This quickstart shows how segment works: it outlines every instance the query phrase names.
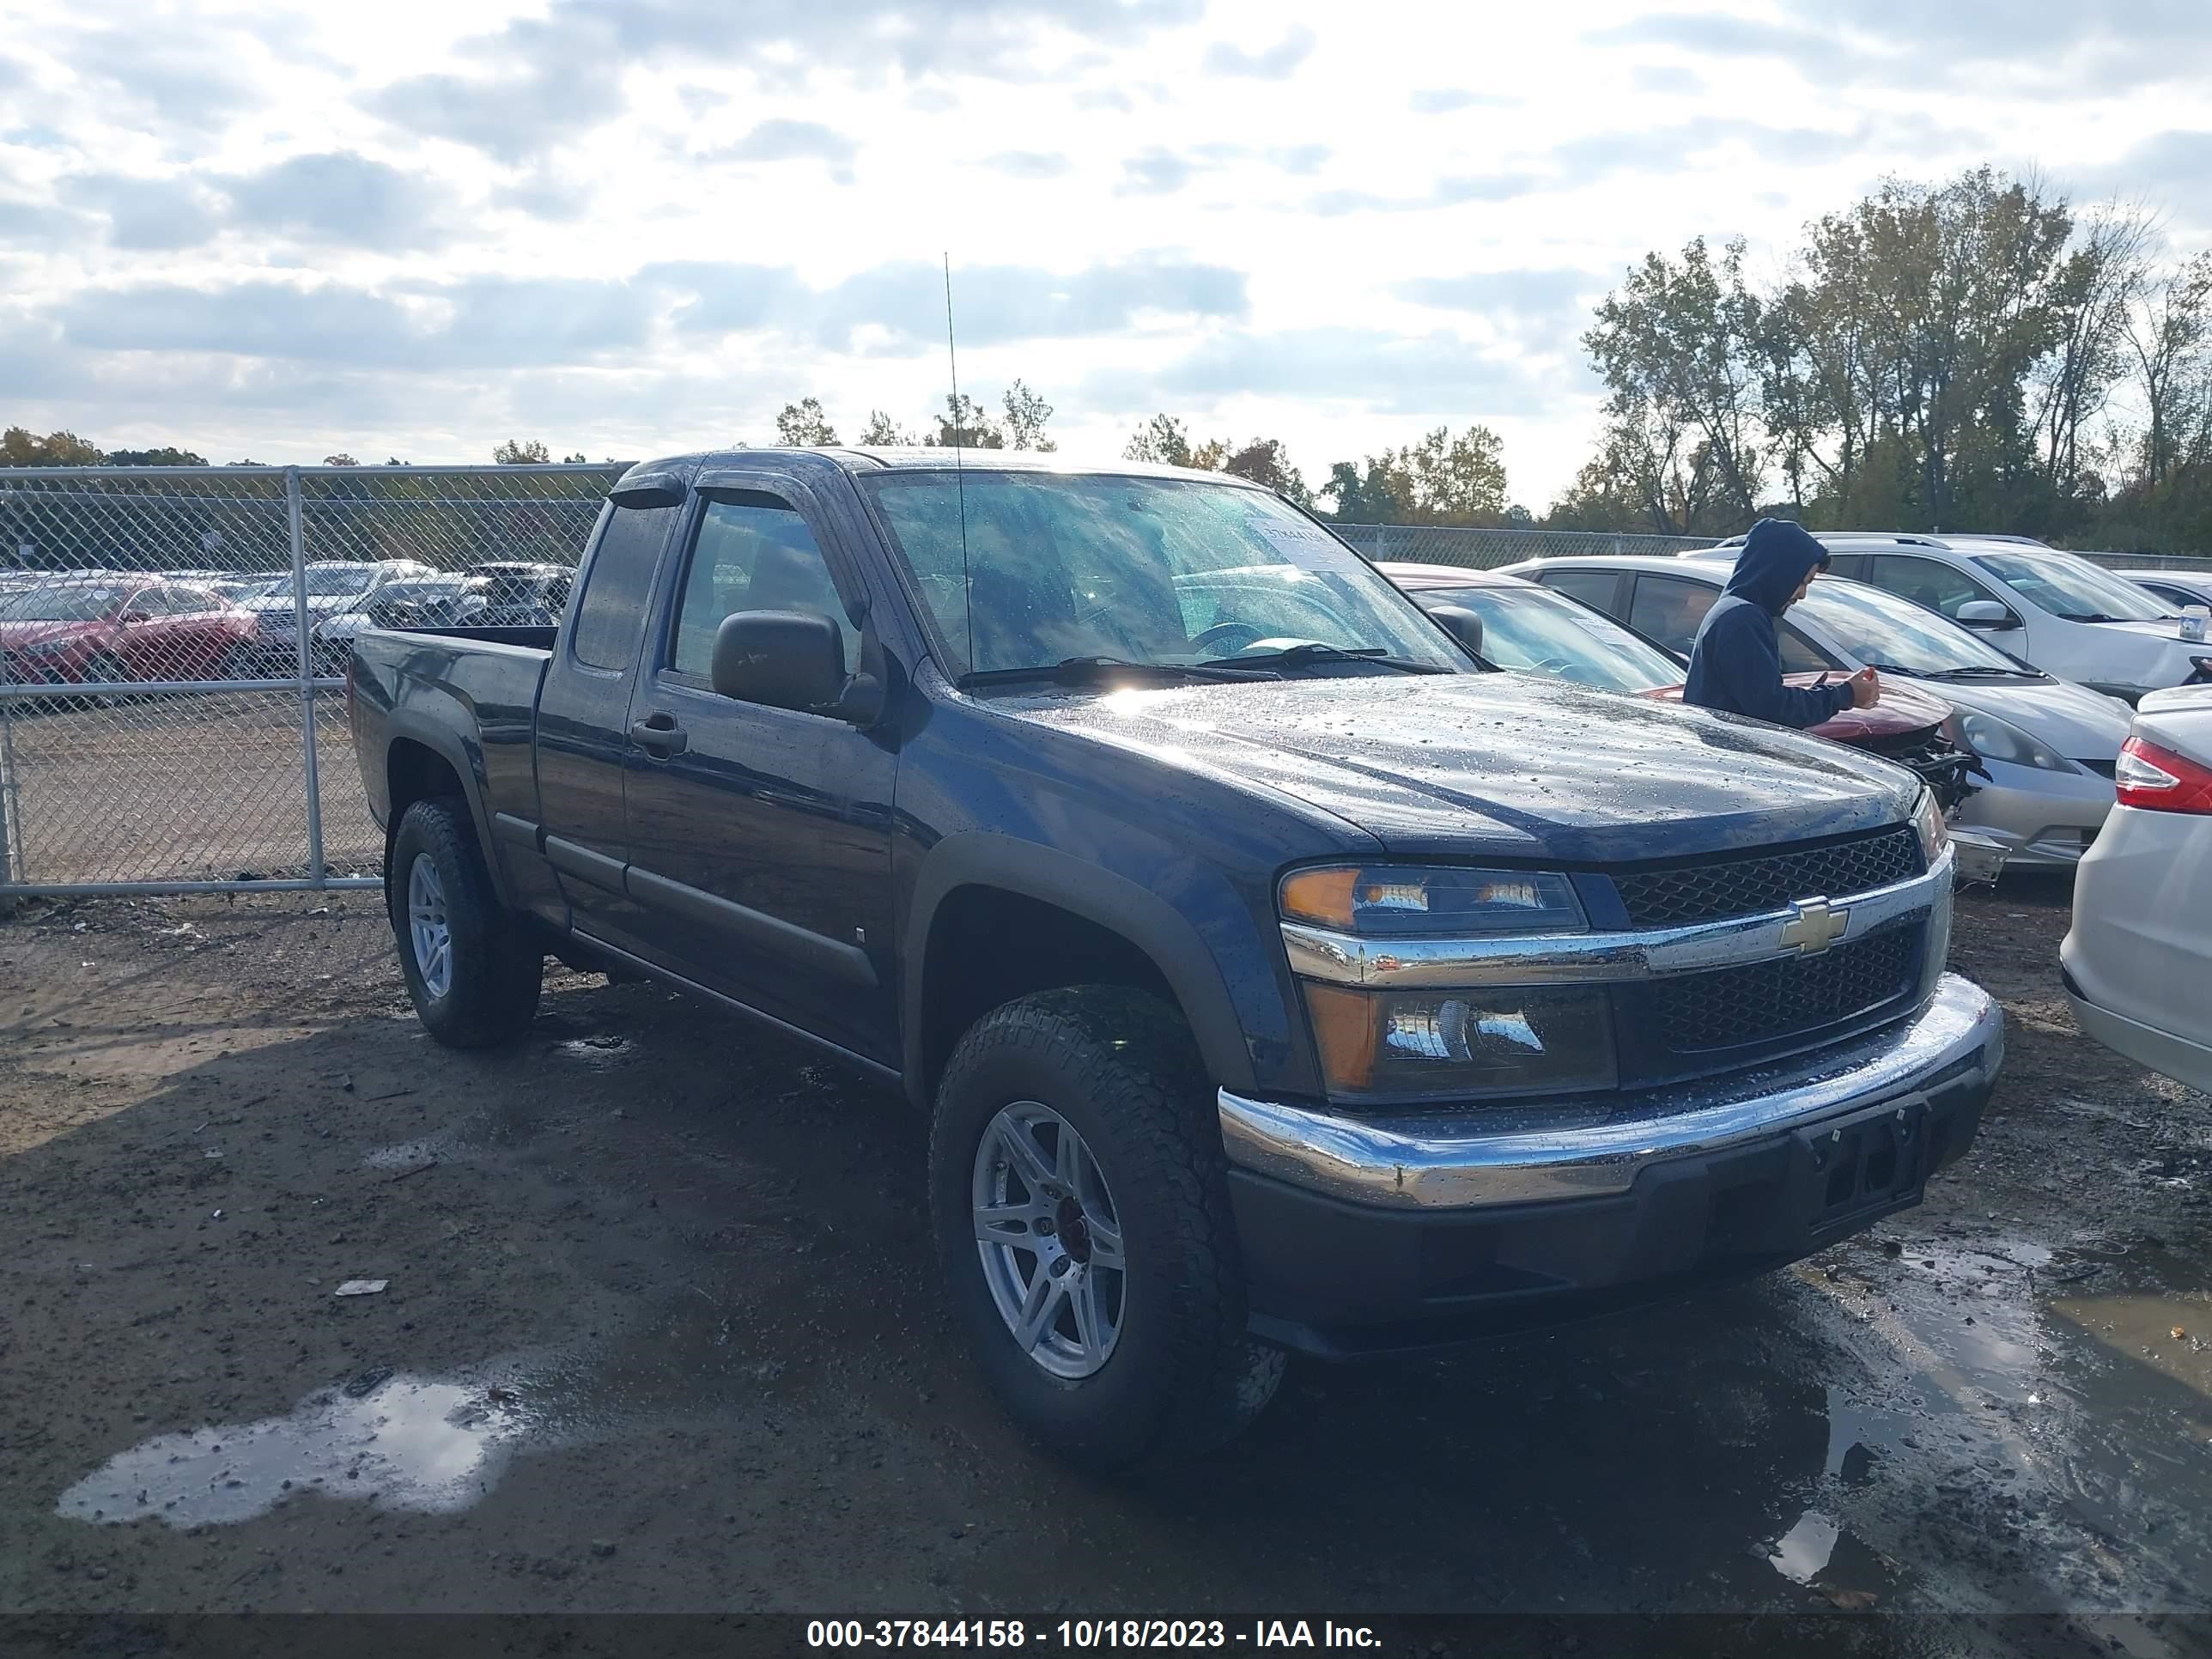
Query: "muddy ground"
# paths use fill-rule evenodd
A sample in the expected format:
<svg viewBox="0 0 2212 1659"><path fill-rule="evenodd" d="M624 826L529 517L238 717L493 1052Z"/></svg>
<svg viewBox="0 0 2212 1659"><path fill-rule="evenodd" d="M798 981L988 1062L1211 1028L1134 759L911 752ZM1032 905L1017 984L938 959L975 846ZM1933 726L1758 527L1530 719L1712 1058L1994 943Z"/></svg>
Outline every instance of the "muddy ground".
<svg viewBox="0 0 2212 1659"><path fill-rule="evenodd" d="M648 988L560 976L520 1052L459 1058L429 1045L407 1010L376 903L362 896L43 905L0 927L0 1610L757 1609L945 1616L1336 1610L2204 1610L2212 1593L2212 1103L2096 1048L2070 1022L2054 972L2069 889L2017 878L1962 901L1954 963L2001 995L2012 1024L2008 1068L1977 1149L1913 1211L1789 1273L1668 1310L1441 1359L1346 1370L1297 1364L1259 1429L1222 1458L1139 1485L1074 1476L1009 1431L951 1339L924 1241L921 1128L902 1103L747 1024ZM2134 1651L2177 1651L2155 1621L2128 1637Z"/></svg>

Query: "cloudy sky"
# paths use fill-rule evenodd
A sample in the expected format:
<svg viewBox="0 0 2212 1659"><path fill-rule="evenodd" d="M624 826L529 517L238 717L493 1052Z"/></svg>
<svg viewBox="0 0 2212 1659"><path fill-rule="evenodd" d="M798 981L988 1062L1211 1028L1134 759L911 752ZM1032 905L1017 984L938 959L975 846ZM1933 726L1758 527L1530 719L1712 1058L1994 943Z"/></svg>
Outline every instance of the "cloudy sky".
<svg viewBox="0 0 2212 1659"><path fill-rule="evenodd" d="M1590 305L1644 249L1741 233L1762 274L1781 267L1802 223L1897 172L1925 178L1981 161L2041 169L2085 198L2118 191L2162 204L2178 243L2212 240L2212 7L2199 0L1779 0L1739 6L1175 0L389 0L374 6L152 3L137 8L0 0L0 421L73 428L110 447L184 443L216 459L483 460L502 436L620 458L771 435L778 407L812 392L849 436L874 406L917 425L945 386L940 251L951 252L963 389L990 404L1018 374L1052 401L1064 449L1113 454L1146 411L1170 409L1203 435L1283 437L1308 477L1442 422L1487 422L1504 434L1513 496L1540 510L1586 454L1597 399L1577 339Z"/></svg>

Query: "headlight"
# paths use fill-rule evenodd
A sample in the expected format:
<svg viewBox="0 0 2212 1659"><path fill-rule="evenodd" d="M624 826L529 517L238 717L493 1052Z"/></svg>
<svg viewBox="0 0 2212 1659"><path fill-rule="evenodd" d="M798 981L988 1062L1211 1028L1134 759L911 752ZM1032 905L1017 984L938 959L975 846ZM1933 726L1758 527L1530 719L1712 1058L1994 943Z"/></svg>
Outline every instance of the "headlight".
<svg viewBox="0 0 2212 1659"><path fill-rule="evenodd" d="M2074 763L2029 733L1997 717L1976 710L1957 709L1947 725L1959 742L1981 757L2054 772L2072 773L2080 769Z"/></svg>
<svg viewBox="0 0 2212 1659"><path fill-rule="evenodd" d="M1379 990L1309 982L1304 989L1330 1097L1381 1100L1449 1099L1571 1092L1613 1087L1617 1084L1610 1000L1605 989L1582 986ZM1551 933L1587 930L1589 921L1565 873L1440 866L1334 866L1294 871L1280 883L1279 908L1285 920L1370 939L1438 939Z"/></svg>
<svg viewBox="0 0 2212 1659"><path fill-rule="evenodd" d="M1334 1097L1467 1097L1570 1092L1613 1087L1617 1082L1609 1000L1605 990L1586 987L1368 992L1309 982L1304 990L1329 1094Z"/></svg>
<svg viewBox="0 0 2212 1659"><path fill-rule="evenodd" d="M73 639L59 639L36 643L23 648L21 654L27 658L37 659L51 659L66 655L78 646L79 641Z"/></svg>
<svg viewBox="0 0 2212 1659"><path fill-rule="evenodd" d="M1284 878L1279 890L1280 911L1286 919L1370 937L1412 937L1580 931L1588 926L1569 878L1559 873L1443 867L1334 866L1297 870Z"/></svg>
<svg viewBox="0 0 2212 1659"><path fill-rule="evenodd" d="M1948 833L1941 806L1931 792L1923 787L1913 814L1913 823L1922 847L1926 864L1931 870L1948 842Z"/></svg>

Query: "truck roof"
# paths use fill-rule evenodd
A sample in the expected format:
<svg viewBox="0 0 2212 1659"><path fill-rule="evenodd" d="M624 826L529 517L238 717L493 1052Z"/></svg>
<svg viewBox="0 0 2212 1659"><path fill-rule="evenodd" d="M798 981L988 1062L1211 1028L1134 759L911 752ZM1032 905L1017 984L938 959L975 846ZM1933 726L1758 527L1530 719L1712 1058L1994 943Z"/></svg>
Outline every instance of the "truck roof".
<svg viewBox="0 0 2212 1659"><path fill-rule="evenodd" d="M839 446L816 447L746 447L703 451L636 462L616 487L641 476L716 465L742 466L768 464L796 471L835 469L853 476L893 471L951 471L957 465L969 472L1007 471L1182 478L1263 490L1265 486L1234 474L1123 459L1073 456L1060 453L965 447L957 452L947 447L871 447Z"/></svg>

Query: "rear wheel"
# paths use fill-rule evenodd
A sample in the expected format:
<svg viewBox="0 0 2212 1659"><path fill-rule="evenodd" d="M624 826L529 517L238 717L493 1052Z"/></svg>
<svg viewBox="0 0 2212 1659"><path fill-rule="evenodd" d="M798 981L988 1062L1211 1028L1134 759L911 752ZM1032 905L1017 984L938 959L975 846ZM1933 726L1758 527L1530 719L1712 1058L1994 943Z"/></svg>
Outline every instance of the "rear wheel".
<svg viewBox="0 0 2212 1659"><path fill-rule="evenodd" d="M1115 1468L1188 1455L1226 1442L1264 1407L1281 1377L1285 1357L1246 1335L1244 1291L1210 1085L1186 1027L1156 999L1120 988L1093 987L1038 994L994 1010L964 1036L944 1073L933 1123L930 1176L933 1218L953 1309L994 1389L1024 1429L1061 1455L1093 1468Z"/></svg>
<svg viewBox="0 0 2212 1659"><path fill-rule="evenodd" d="M416 801L406 810L392 838L386 874L387 904L405 982L419 1017L434 1038L451 1047L476 1048L512 1041L529 1029L543 986L544 953L533 927L498 902L465 805L449 797Z"/></svg>

